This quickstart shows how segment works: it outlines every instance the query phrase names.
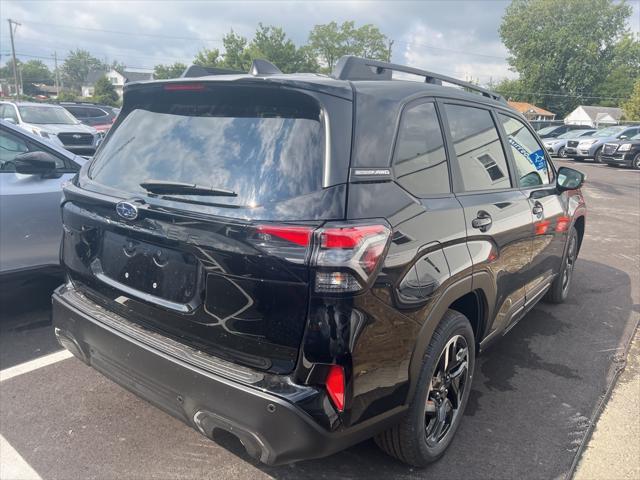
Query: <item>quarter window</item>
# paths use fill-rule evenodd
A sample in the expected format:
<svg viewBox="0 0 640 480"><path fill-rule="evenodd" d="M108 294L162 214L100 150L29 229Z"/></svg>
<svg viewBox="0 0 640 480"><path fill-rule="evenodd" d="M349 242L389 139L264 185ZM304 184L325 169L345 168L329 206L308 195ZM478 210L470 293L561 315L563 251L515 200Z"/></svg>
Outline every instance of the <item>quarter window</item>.
<svg viewBox="0 0 640 480"><path fill-rule="evenodd" d="M450 192L449 183L449 175L443 137L435 107L433 103L424 103L408 107L403 113L400 126L394 161L394 170L398 183L409 192L419 197Z"/></svg>
<svg viewBox="0 0 640 480"><path fill-rule="evenodd" d="M511 184L505 154L501 144L498 132L489 111L479 108L448 104L445 108L459 168L462 185L460 186L463 191L474 191L494 189L510 188Z"/></svg>
<svg viewBox="0 0 640 480"><path fill-rule="evenodd" d="M549 166L544 155L544 150L530 131L521 121L507 115L499 114L500 119L506 132L508 141L513 155L518 182L521 187L531 187L549 184L550 180Z"/></svg>

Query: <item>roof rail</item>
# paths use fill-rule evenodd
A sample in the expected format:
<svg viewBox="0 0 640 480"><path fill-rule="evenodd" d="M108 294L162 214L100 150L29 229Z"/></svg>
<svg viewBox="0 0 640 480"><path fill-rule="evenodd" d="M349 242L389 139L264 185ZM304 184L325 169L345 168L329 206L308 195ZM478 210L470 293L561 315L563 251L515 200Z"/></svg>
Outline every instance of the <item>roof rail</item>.
<svg viewBox="0 0 640 480"><path fill-rule="evenodd" d="M440 85L444 82L459 86L479 93L486 97L505 103L505 99L500 95L491 91L468 82L463 81L443 75L411 67L353 56L343 56L338 61L331 75L334 78L341 80L392 80L392 72L396 71L415 75L425 77L425 82L431 84Z"/></svg>
<svg viewBox="0 0 640 480"><path fill-rule="evenodd" d="M191 78L207 76L214 75L225 75L240 74L244 74L245 72L234 70L226 69L215 67L206 67L198 65L191 65L185 69L180 78Z"/></svg>
<svg viewBox="0 0 640 480"><path fill-rule="evenodd" d="M282 71L269 61L262 59L255 59L252 63L249 73L254 76L267 75L282 74Z"/></svg>

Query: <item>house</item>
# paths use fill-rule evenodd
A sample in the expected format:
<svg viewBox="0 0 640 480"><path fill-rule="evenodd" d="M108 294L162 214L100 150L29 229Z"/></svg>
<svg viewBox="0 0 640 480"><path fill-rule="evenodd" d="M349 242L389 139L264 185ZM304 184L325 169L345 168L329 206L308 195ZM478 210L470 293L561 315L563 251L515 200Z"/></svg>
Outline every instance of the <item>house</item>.
<svg viewBox="0 0 640 480"><path fill-rule="evenodd" d="M527 120L532 121L547 121L555 119L555 114L551 112L545 110L532 104L526 102L522 102L508 101L508 104L514 109L523 115Z"/></svg>
<svg viewBox="0 0 640 480"><path fill-rule="evenodd" d="M144 81L153 80L153 72L146 72L126 70L119 72L114 69L107 71L93 71L88 74L81 88L83 97L90 97L94 95L94 90L95 84L99 78L106 76L109 81L113 84L120 98L122 98L124 84L130 82Z"/></svg>
<svg viewBox="0 0 640 480"><path fill-rule="evenodd" d="M581 105L571 112L564 120L564 124L579 125L583 125L595 128L605 125L611 125L619 123L623 113L622 109L614 107L588 106Z"/></svg>

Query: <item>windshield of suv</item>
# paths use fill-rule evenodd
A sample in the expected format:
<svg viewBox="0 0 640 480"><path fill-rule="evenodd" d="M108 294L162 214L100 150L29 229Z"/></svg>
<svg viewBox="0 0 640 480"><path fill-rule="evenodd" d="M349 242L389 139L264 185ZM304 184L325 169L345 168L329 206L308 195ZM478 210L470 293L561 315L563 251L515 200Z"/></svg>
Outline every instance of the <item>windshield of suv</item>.
<svg viewBox="0 0 640 480"><path fill-rule="evenodd" d="M157 111L139 108L129 112L98 153L88 175L98 183L124 192L148 194L140 184L150 180L162 182L184 182L210 188L229 190L238 193L236 197L211 197L216 204L242 205L251 207L304 195L321 189L324 160L324 130L318 105L306 106L299 100L297 105L278 111L278 106L262 107L254 104L234 105L208 104L202 101L191 103L174 103L149 106ZM190 196L183 194L178 198L188 200ZM210 200L199 195L198 201ZM261 97L249 98L253 102Z"/></svg>
<svg viewBox="0 0 640 480"><path fill-rule="evenodd" d="M558 136L557 138L560 139L567 139L576 138L581 136L590 131L588 130L572 130Z"/></svg>
<svg viewBox="0 0 640 480"><path fill-rule="evenodd" d="M599 130L595 132L592 136L595 137L608 137L616 135L618 133L626 128L627 127L620 126L616 126L618 127L610 127Z"/></svg>
<svg viewBox="0 0 640 480"><path fill-rule="evenodd" d="M537 130L537 132L538 134L543 135L547 133L551 132L557 128L559 126L550 126L548 127L543 128L539 130Z"/></svg>
<svg viewBox="0 0 640 480"><path fill-rule="evenodd" d="M28 106L17 106L23 121L27 123L36 124L60 124L73 125L81 123L65 109L63 107L30 105Z"/></svg>

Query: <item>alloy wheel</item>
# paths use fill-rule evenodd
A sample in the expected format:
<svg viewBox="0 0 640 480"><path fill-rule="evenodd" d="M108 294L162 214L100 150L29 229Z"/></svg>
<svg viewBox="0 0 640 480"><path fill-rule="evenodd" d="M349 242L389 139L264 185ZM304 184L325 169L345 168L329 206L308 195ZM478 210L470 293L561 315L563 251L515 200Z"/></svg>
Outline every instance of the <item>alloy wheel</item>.
<svg viewBox="0 0 640 480"><path fill-rule="evenodd" d="M635 156L635 157L632 165L634 169L639 169L640 171L640 153Z"/></svg>
<svg viewBox="0 0 640 480"><path fill-rule="evenodd" d="M458 416L462 414L462 405L465 392L469 382L469 354L467 341L462 335L456 335L449 340L441 353L434 372L430 381L425 408L425 432L427 444L431 447L437 446L446 436L454 424Z"/></svg>
<svg viewBox="0 0 640 480"><path fill-rule="evenodd" d="M559 151L558 153L561 158L567 158L568 156L566 152L564 147L562 147Z"/></svg>

